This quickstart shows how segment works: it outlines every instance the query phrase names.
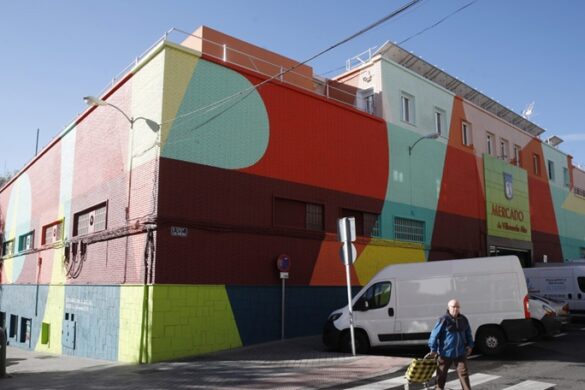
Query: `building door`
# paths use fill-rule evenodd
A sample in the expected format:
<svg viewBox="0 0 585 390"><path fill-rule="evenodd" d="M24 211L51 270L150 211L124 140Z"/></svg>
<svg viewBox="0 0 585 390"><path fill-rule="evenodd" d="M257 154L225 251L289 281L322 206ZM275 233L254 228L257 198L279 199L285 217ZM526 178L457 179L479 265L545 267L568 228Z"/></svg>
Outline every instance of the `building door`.
<svg viewBox="0 0 585 390"><path fill-rule="evenodd" d="M515 249L511 248L499 247L495 247L495 251L492 255L500 256L511 255L517 256L519 259L523 268L532 267L531 251L527 250Z"/></svg>

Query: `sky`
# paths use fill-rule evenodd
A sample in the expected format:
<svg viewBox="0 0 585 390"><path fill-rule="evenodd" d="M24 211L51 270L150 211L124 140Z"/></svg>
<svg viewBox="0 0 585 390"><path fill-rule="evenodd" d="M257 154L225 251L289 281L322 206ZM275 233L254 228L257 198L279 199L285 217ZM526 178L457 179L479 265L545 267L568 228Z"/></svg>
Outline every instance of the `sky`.
<svg viewBox="0 0 585 390"><path fill-rule="evenodd" d="M303 61L339 42L402 6L410 0L298 0L290 2L274 0L134 0L107 0L93 1L71 0L0 0L0 174L19 170L35 156L37 128L39 130L39 151L86 108L82 96L99 94L127 66L173 27L191 32L201 25L205 25L296 60ZM458 78L519 114L531 103L535 101L532 121L546 130L541 139L556 135L565 140L559 147L585 169L585 122L581 117L585 110L585 2L580 0L423 0L408 11L310 62L315 73L331 77L343 71L346 60L385 41L400 42L412 36L402 47ZM429 30L416 35L469 3L470 5Z"/></svg>

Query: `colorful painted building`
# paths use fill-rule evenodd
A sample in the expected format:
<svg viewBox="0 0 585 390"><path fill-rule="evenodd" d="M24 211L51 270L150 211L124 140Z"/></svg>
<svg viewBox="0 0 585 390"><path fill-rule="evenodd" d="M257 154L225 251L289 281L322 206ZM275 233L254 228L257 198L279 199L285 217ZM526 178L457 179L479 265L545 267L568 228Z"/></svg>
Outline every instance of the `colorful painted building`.
<svg viewBox="0 0 585 390"><path fill-rule="evenodd" d="M0 294L0 320L7 328L10 344L39 351L130 362L152 362L279 339L281 335L281 282L275 260L287 254L291 265L286 285L285 338L319 333L329 312L345 303L345 278L336 235L337 218L348 216L356 217L358 258L351 272L354 287L365 284L377 271L388 264L514 253L528 266L543 260L560 262L585 256L585 174L551 141L540 141L541 128L397 46L387 44L362 64L331 80L315 77L310 67L203 26L178 44L164 38L89 107L0 190L1 277Z"/></svg>

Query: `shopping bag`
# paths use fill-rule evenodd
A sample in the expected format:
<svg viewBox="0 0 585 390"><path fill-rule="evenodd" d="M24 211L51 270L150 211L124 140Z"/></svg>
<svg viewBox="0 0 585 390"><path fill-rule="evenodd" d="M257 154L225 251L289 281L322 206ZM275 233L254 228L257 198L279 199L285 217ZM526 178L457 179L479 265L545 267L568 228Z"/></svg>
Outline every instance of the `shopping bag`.
<svg viewBox="0 0 585 390"><path fill-rule="evenodd" d="M437 366L437 362L436 358L430 358L428 354L424 358L420 359L417 358L413 359L408 368L405 375L406 380L410 383L425 383L431 380L436 370Z"/></svg>

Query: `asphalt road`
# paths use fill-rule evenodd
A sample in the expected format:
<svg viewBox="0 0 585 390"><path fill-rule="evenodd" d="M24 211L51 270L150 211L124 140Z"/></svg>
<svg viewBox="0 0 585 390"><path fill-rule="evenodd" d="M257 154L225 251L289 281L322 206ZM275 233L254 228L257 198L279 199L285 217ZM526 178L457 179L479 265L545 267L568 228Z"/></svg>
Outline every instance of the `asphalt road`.
<svg viewBox="0 0 585 390"><path fill-rule="evenodd" d="M585 388L585 322L564 324L562 333L554 337L543 338L525 343L509 345L501 356L489 357L481 355L474 355L470 357L469 368L472 375L472 386L474 390L500 390L504 389L533 390L558 389L569 390L581 390ZM403 388L400 381L405 369L396 373L345 385L344 389L386 389ZM377 355L387 355L405 357L422 357L429 349L425 347L381 349L373 352ZM453 381L449 387L453 389L459 389L456 372L451 372L448 379ZM419 385L413 385L410 389L424 389Z"/></svg>

